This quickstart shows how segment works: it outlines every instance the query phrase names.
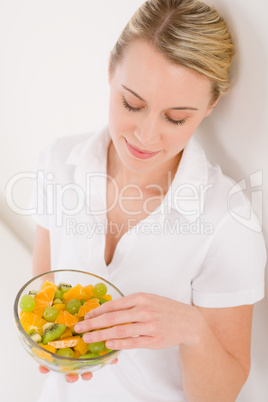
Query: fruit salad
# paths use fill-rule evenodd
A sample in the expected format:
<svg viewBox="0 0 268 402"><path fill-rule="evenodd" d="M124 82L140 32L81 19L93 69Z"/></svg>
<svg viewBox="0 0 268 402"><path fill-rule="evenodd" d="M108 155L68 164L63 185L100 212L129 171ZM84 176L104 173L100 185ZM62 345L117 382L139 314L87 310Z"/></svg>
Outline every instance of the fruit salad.
<svg viewBox="0 0 268 402"><path fill-rule="evenodd" d="M23 328L34 342L38 343L44 350L37 348L33 351L36 356L42 359L54 359L45 350L64 357L80 359L88 359L97 358L106 354L111 351L105 347L105 342L85 343L82 338L82 334L77 334L74 329L77 322L84 320L85 315L91 310L112 299L111 295L107 294L107 288L105 284L100 282L94 285L81 286L80 284L73 286L71 284L61 283L57 285L49 281L45 281L40 290L32 290L27 294L21 297L19 305L20 305L21 311L19 319Z"/></svg>

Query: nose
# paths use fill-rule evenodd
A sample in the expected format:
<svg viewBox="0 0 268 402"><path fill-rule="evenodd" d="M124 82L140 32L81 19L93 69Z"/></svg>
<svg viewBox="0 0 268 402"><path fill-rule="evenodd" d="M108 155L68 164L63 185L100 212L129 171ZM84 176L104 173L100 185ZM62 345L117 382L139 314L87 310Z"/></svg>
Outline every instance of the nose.
<svg viewBox="0 0 268 402"><path fill-rule="evenodd" d="M151 145L159 143L160 139L160 135L159 126L157 119L153 119L153 118L148 116L140 121L139 122L136 126L135 131L134 129L134 134L142 145L146 146L147 145Z"/></svg>

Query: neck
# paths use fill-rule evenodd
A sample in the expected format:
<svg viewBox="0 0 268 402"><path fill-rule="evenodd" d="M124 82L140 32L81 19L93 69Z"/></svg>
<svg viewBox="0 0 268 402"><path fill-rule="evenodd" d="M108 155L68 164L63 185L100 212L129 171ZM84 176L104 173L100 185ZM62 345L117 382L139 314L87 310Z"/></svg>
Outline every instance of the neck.
<svg viewBox="0 0 268 402"><path fill-rule="evenodd" d="M145 191L154 192L158 187L165 193L167 192L173 180L179 165L183 151L173 159L168 161L155 169L147 172L139 172L133 171L127 168L121 161L112 142L112 140L108 149L107 171L108 175L112 176L120 187L131 184L138 186L141 190Z"/></svg>

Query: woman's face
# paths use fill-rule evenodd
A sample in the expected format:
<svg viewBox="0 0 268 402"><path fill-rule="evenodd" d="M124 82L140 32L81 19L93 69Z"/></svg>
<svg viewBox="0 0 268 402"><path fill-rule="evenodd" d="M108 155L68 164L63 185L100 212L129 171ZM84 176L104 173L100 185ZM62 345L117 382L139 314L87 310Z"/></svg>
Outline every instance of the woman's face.
<svg viewBox="0 0 268 402"><path fill-rule="evenodd" d="M147 43L140 41L134 41L128 49L121 63L117 65L113 74L109 75L110 93L109 126L112 140L118 156L123 165L133 171L142 173L160 169L168 169L173 166L179 155L200 123L212 110L210 103L211 97L211 83L206 77L199 75L192 70L173 64L167 60Z"/></svg>

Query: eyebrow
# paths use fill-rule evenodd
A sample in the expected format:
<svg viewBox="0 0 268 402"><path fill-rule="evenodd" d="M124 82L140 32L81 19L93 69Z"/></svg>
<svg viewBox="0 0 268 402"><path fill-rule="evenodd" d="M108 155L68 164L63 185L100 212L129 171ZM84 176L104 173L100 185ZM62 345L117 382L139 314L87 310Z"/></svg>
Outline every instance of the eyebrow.
<svg viewBox="0 0 268 402"><path fill-rule="evenodd" d="M199 109L187 106L183 106L181 107L175 107L169 108L167 109L174 110L193 110L197 111ZM141 101L146 103L146 102L142 97L132 90L122 84L122 87L126 90L133 94L136 97L141 100Z"/></svg>

